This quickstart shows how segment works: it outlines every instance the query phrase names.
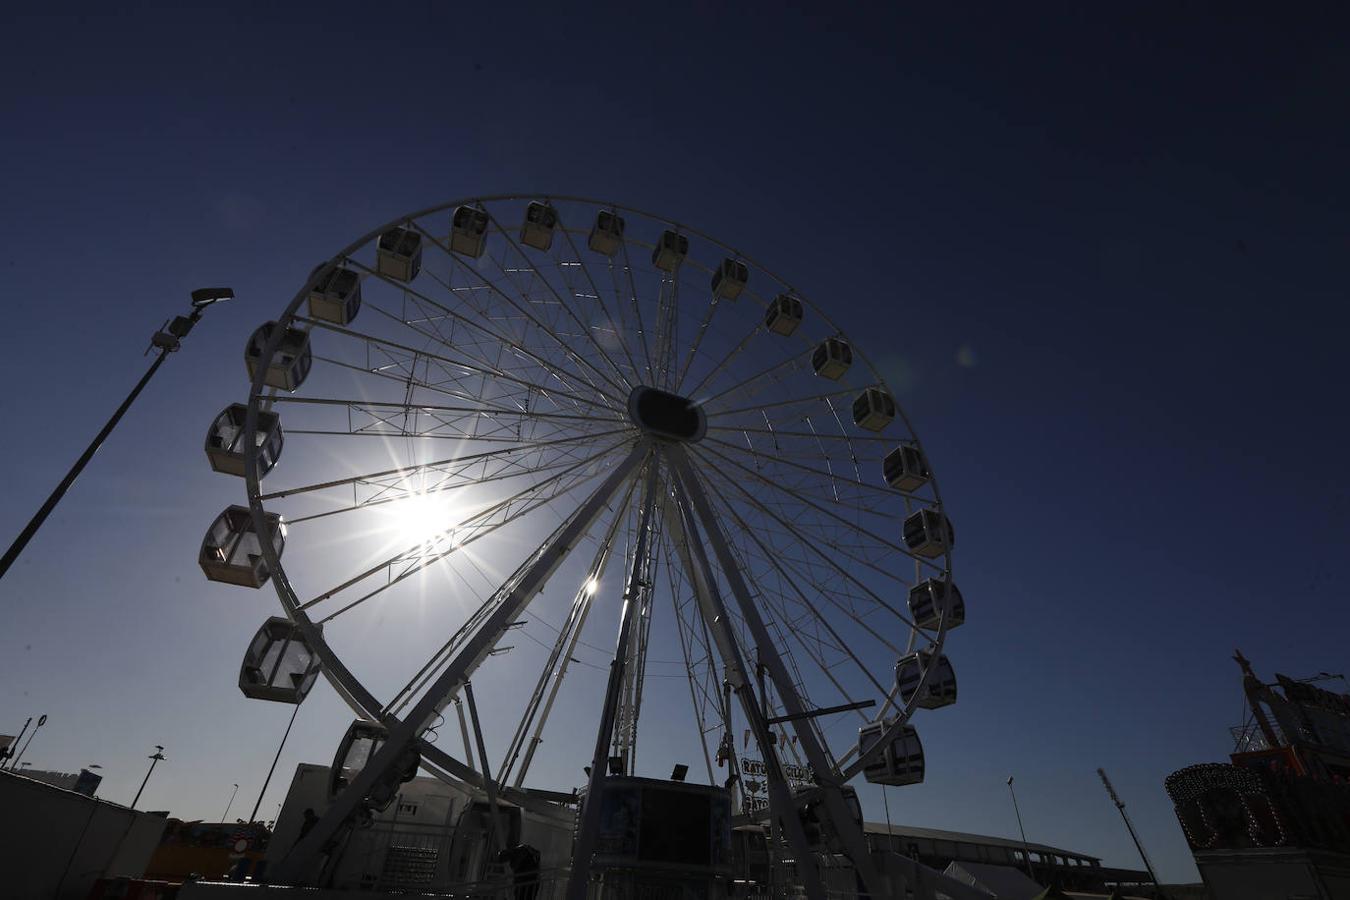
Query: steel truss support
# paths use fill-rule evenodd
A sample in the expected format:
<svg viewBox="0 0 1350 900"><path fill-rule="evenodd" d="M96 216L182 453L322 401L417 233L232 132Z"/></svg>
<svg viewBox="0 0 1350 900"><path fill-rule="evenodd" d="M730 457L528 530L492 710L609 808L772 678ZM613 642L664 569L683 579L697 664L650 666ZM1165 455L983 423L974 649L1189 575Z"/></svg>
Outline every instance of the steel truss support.
<svg viewBox="0 0 1350 900"><path fill-rule="evenodd" d="M853 819L844 802L831 763L819 741L789 673L767 629L705 493L682 446L670 446L665 453L675 474L676 490L689 518L696 514L756 646L756 657L768 674L788 715L795 717L791 723L822 790L827 822L823 824L841 843L872 898L891 896L868 850L861 824ZM815 864L803 865L803 861L813 859L776 753L764 711L754 703L753 687L741 669L738 693L764 755L769 777L771 812L784 826L797 860L798 872L810 897L825 896ZM712 582L703 548L698 541L690 540L706 581ZM724 610L712 627L730 629ZM687 522L688 539L694 536Z"/></svg>
<svg viewBox="0 0 1350 900"><path fill-rule="evenodd" d="M645 440L636 445L578 510L525 565L495 609L486 617L473 635L460 648L442 673L401 720L387 718L388 738L308 833L291 850L274 871L273 881L285 884L306 884L314 879L325 844L347 826L371 792L399 762L406 749L430 726L513 622L540 591L571 550L586 533L613 496L646 459L651 458L651 448Z"/></svg>
<svg viewBox="0 0 1350 900"><path fill-rule="evenodd" d="M587 793L582 803L566 895L567 900L585 900L589 889L590 867L596 833L600 825L601 793L606 776L608 751L623 691L628 658L628 648L638 608L641 604L641 584L652 528L653 512L657 499L659 460L654 453L649 459L630 577L624 593L620 627L614 657L611 663L606 694L589 774Z"/></svg>

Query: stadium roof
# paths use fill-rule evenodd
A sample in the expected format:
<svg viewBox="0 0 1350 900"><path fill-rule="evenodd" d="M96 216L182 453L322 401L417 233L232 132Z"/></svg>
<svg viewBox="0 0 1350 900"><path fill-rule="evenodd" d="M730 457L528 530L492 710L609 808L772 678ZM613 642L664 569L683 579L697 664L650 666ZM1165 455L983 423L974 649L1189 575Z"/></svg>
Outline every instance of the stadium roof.
<svg viewBox="0 0 1350 900"><path fill-rule="evenodd" d="M906 825L867 822L864 827L867 832L884 834L888 832L895 836L920 838L1008 848L1021 850L1024 846L1021 840L1000 837ZM1084 852L1064 849L1029 841L1025 845L1030 851L1088 859L1100 863L1100 858Z"/></svg>

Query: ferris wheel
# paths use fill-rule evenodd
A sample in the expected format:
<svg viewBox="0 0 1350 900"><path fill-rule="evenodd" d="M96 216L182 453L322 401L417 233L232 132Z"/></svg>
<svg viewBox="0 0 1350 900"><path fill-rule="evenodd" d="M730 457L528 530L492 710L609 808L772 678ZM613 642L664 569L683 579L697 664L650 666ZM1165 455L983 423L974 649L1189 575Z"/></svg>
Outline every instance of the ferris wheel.
<svg viewBox="0 0 1350 900"><path fill-rule="evenodd" d="M297 853L389 799L418 767L531 810L577 800L556 759L571 773L588 764L589 790L609 774L638 774L680 728L698 748L695 775L731 788L743 815L774 818L799 860L819 850L802 821L814 815L847 855L866 857L853 779L902 786L924 778L916 712L954 703L957 683L944 649L947 633L964 620L964 603L951 577L954 534L923 448L890 389L858 345L800 290L736 249L684 224L610 203L568 197L496 196L461 200L402 217L366 235L315 268L293 300L246 343L249 395L214 418L205 443L213 468L243 478L246 502L226 508L207 531L199 562L210 580L276 590L285 614L267 620L245 652L239 686L250 696L298 705L321 673L357 714L334 763L333 806ZM587 804L582 804L578 859L585 852Z"/></svg>

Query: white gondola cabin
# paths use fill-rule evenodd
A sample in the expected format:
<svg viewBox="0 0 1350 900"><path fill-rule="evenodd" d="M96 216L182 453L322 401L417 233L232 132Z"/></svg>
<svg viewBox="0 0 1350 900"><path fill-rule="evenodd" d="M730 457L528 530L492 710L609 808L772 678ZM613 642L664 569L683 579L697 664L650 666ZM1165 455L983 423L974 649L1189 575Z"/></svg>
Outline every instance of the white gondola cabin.
<svg viewBox="0 0 1350 900"><path fill-rule="evenodd" d="M931 476L924 458L920 450L911 444L902 444L887 454L883 461L883 473L886 484L900 491L912 492L926 484Z"/></svg>
<svg viewBox="0 0 1350 900"><path fill-rule="evenodd" d="M263 586L271 576L262 554L262 540L269 540L279 558L284 547L285 529L279 514L265 514L268 533L265 538L256 531L250 510L245 506L233 505L224 510L211 525L203 540L199 556L199 563L208 580L256 588Z"/></svg>
<svg viewBox="0 0 1350 900"><path fill-rule="evenodd" d="M318 279L308 298L309 313L311 318L340 325L347 325L353 321L360 309L362 299L360 277L352 270L334 266L325 270Z"/></svg>
<svg viewBox="0 0 1350 900"><path fill-rule="evenodd" d="M892 395L878 387L869 387L859 394L852 404L853 419L856 425L869 431L880 432L896 417L896 405Z"/></svg>
<svg viewBox="0 0 1350 900"><path fill-rule="evenodd" d="M817 375L834 380L840 379L851 366L853 359L851 348L847 342L838 338L829 338L818 344L811 356L812 368Z"/></svg>
<svg viewBox="0 0 1350 900"><path fill-rule="evenodd" d="M954 583L949 585L945 579L933 578L920 583L910 589L908 597L908 606L912 620L919 628L934 629L939 628L940 618L945 612L946 618L945 627L949 629L957 627L965 621L965 609L962 594Z"/></svg>
<svg viewBox="0 0 1350 900"><path fill-rule="evenodd" d="M897 689L902 702L907 703L915 693L925 666L933 667L923 688L916 701L918 708L935 709L955 703L957 698L957 686L953 667L944 653L934 658L931 652L920 651L903 656L897 663L895 672Z"/></svg>
<svg viewBox="0 0 1350 900"><path fill-rule="evenodd" d="M918 784L924 780L924 755L917 731L911 726L903 724L890 743L863 767L864 779L870 783L894 786ZM875 746L888 726L882 722L876 722L859 729L859 754L865 754Z"/></svg>
<svg viewBox="0 0 1350 900"><path fill-rule="evenodd" d="M951 522L935 510L926 508L914 512L905 519L903 525L903 540L910 552L926 558L935 558L943 555L954 546L955 536Z"/></svg>
<svg viewBox="0 0 1350 900"><path fill-rule="evenodd" d="M296 704L302 702L319 675L319 659L296 624L286 617L271 617L261 627L247 648L241 667L239 679L240 690L249 698Z"/></svg>
<svg viewBox="0 0 1350 900"><path fill-rule="evenodd" d="M303 329L287 326L263 376L264 385L291 392L297 389L306 378L312 365L312 356L309 333ZM251 335L246 346L245 358L249 379L255 378L264 350L275 330L280 327L277 322L271 321L262 325Z"/></svg>
<svg viewBox="0 0 1350 900"><path fill-rule="evenodd" d="M766 310L764 321L765 326L769 331L782 336L791 336L802 322L804 315L803 305L799 298L787 293L779 295L771 302Z"/></svg>
<svg viewBox="0 0 1350 900"><path fill-rule="evenodd" d="M421 270L423 250L421 234L413 230L395 227L383 232L378 239L376 251L376 268L379 274L403 282L410 282L415 279Z"/></svg>
<svg viewBox="0 0 1350 900"><path fill-rule="evenodd" d="M542 251L548 251L551 246L558 219L557 211L552 205L532 200L526 208L525 219L520 232L520 240L523 244Z"/></svg>
<svg viewBox="0 0 1350 900"><path fill-rule="evenodd" d="M657 268L668 273L672 273L682 264L688 253L689 243L687 236L667 229L662 234L652 252L652 264Z"/></svg>
<svg viewBox="0 0 1350 900"><path fill-rule="evenodd" d="M473 258L482 257L486 244L486 237L489 224L489 216L485 210L474 207L462 206L456 208L452 216L452 224L450 242L450 249L454 252Z"/></svg>
<svg viewBox="0 0 1350 900"><path fill-rule="evenodd" d="M749 273L748 268L744 263L734 259L728 258L723 260L713 275L711 285L713 295L719 299L734 300L738 298L748 282Z"/></svg>
<svg viewBox="0 0 1350 900"><path fill-rule="evenodd" d="M388 737L387 731L382 725L364 720L356 720L351 725L341 741L330 770L329 795L333 799L356 778L378 751ZM397 795L399 786L415 778L420 762L420 755L415 742L407 747L396 765L376 783L366 797L366 806L376 811L385 810Z"/></svg>
<svg viewBox="0 0 1350 900"><path fill-rule="evenodd" d="M625 220L615 212L603 210L598 213L597 218L588 238L588 245L591 250L602 254L608 257L613 257L623 244L625 228Z"/></svg>
<svg viewBox="0 0 1350 900"><path fill-rule="evenodd" d="M243 404L232 404L224 409L212 422L205 439L205 450L212 470L241 477L244 473L244 441L247 406ZM258 474L260 479L270 472L281 455L284 439L278 415L270 411L259 409L255 434Z"/></svg>

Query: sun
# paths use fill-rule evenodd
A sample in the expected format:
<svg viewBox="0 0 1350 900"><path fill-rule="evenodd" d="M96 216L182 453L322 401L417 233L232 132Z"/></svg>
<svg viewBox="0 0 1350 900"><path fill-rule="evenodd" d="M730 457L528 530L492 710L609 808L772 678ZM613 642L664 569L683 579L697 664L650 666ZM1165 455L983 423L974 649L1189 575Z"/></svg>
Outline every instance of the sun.
<svg viewBox="0 0 1350 900"><path fill-rule="evenodd" d="M433 494L415 493L393 505L393 526L401 543L408 544L425 544L452 526L451 506L445 499Z"/></svg>

